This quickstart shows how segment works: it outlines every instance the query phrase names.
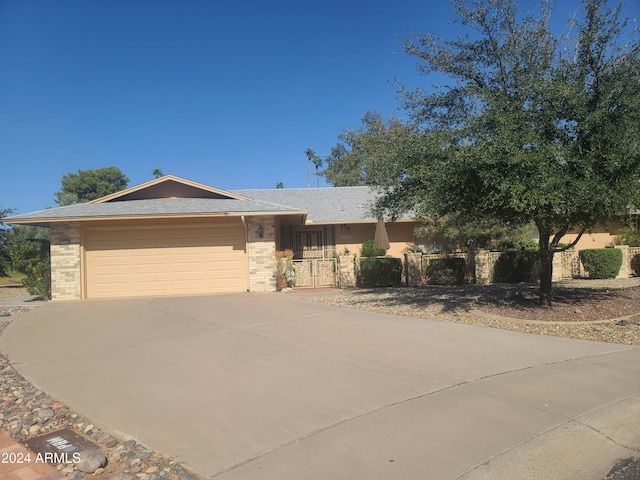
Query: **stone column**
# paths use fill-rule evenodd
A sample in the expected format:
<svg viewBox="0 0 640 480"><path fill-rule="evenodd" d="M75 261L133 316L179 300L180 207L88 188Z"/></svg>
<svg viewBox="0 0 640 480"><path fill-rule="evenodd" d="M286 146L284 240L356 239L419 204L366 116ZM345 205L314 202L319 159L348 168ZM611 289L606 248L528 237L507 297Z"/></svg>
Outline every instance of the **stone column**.
<svg viewBox="0 0 640 480"><path fill-rule="evenodd" d="M616 279L624 279L629 278L630 274L629 268L630 264L629 253L629 245L618 245L614 247L622 250L622 262L621 267Z"/></svg>
<svg viewBox="0 0 640 480"><path fill-rule="evenodd" d="M422 253L409 252L405 254L405 267L404 265L406 284L408 286L420 286L422 283Z"/></svg>
<svg viewBox="0 0 640 480"><path fill-rule="evenodd" d="M563 277L563 269L562 252L556 252L553 257L552 268L552 282L557 282L562 281Z"/></svg>
<svg viewBox="0 0 640 480"><path fill-rule="evenodd" d="M51 292L52 300L72 300L81 299L82 295L81 262L81 250L80 246L81 230L79 222L71 222L67 223L52 223L50 233L51 257Z"/></svg>
<svg viewBox="0 0 640 480"><path fill-rule="evenodd" d="M490 253L489 251L482 249L478 249L475 253L475 262L476 284L488 284L492 283L493 279L493 263L491 262Z"/></svg>
<svg viewBox="0 0 640 480"><path fill-rule="evenodd" d="M338 265L339 279L338 279L340 288L351 288L356 286L356 280L354 258L352 255L339 255L338 258Z"/></svg>
<svg viewBox="0 0 640 480"><path fill-rule="evenodd" d="M249 269L249 291L275 291L275 279L274 275L275 267L275 229L273 216L253 216L251 217L246 217L247 237L247 250Z"/></svg>

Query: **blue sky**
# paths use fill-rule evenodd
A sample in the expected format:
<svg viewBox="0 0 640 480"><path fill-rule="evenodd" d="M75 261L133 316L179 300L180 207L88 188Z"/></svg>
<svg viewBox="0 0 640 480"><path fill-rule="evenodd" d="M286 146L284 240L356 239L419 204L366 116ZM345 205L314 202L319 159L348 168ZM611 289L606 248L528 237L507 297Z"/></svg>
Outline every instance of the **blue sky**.
<svg viewBox="0 0 640 480"><path fill-rule="evenodd" d="M306 148L312 148L324 158L344 128L357 128L366 110L377 110L385 116L396 113L399 104L393 85L395 76L409 87L427 82L415 73L415 59L401 53L399 40L408 38L407 30L432 31L446 38L456 35L450 3L443 0L297 0L255 1L159 0L0 0L0 208L13 208L22 213L56 205L53 199L64 173L116 165L129 177L131 186L152 179L153 168L223 189L273 188L278 181L289 187L307 187ZM626 13L638 16L640 0L627 0ZM577 1L557 0L557 10L576 9ZM525 9L534 2L521 2Z"/></svg>

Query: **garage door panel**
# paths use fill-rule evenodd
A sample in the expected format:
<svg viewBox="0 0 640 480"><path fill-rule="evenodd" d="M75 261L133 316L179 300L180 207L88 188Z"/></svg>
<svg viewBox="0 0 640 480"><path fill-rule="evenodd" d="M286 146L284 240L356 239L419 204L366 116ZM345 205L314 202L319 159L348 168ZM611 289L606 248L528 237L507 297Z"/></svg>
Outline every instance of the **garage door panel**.
<svg viewBox="0 0 640 480"><path fill-rule="evenodd" d="M173 224L142 226L107 229L95 228L85 230L86 294L87 298L151 295L244 291L248 285L247 258L244 228L238 219L237 224L186 224L181 226Z"/></svg>
<svg viewBox="0 0 640 480"><path fill-rule="evenodd" d="M215 273L216 272L225 272L226 275L229 272L237 272L237 265L235 262L227 261L217 261L215 262L207 262L206 266L210 270ZM240 271L239 273L238 271L237 276L242 276Z"/></svg>

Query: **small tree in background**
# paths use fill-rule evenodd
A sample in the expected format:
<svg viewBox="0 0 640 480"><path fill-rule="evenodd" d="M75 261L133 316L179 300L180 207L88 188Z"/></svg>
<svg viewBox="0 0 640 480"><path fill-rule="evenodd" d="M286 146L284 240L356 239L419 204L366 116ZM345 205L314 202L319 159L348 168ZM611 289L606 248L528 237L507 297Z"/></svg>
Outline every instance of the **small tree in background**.
<svg viewBox="0 0 640 480"><path fill-rule="evenodd" d="M55 193L56 201L60 206L86 202L123 190L127 187L129 180L123 172L118 167L105 167L98 169L78 170L78 173L69 173L63 176L61 182L62 187L61 191Z"/></svg>
<svg viewBox="0 0 640 480"><path fill-rule="evenodd" d="M12 243L10 252L12 261L13 268L20 273L25 275L23 282L30 294L41 296L46 299L51 299L50 256L50 246L48 240L29 239L24 241L16 242Z"/></svg>
<svg viewBox="0 0 640 480"><path fill-rule="evenodd" d="M13 209L0 209L0 277L7 276L11 268L10 245L9 241L10 229L4 225L1 221L2 218L7 216L12 213Z"/></svg>

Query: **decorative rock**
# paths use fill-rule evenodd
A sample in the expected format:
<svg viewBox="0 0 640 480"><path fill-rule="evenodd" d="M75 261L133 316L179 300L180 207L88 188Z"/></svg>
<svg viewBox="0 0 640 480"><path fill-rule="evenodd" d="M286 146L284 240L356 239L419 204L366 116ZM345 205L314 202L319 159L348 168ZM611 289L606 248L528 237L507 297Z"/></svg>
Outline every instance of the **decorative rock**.
<svg viewBox="0 0 640 480"><path fill-rule="evenodd" d="M99 468L97 469L92 473L95 475L102 475L100 474L104 473L105 469L103 468Z"/></svg>
<svg viewBox="0 0 640 480"><path fill-rule="evenodd" d="M152 473L156 473L158 471L158 467L154 466L151 466L145 470L145 473L151 474Z"/></svg>
<svg viewBox="0 0 640 480"><path fill-rule="evenodd" d="M74 472L74 466L65 466L61 471L66 474Z"/></svg>
<svg viewBox="0 0 640 480"><path fill-rule="evenodd" d="M128 450L134 447L136 443L135 440L129 440L125 442L124 442L123 446Z"/></svg>
<svg viewBox="0 0 640 480"><path fill-rule="evenodd" d="M39 425L34 425L29 428L29 434L33 435L39 433L41 429L41 426Z"/></svg>
<svg viewBox="0 0 640 480"><path fill-rule="evenodd" d="M117 473L109 478L109 480L133 480L136 478L135 475L127 473Z"/></svg>
<svg viewBox="0 0 640 480"><path fill-rule="evenodd" d="M108 448L111 448L115 446L118 442L116 439L109 435L108 435L101 440L100 439L100 443L104 445Z"/></svg>
<svg viewBox="0 0 640 480"><path fill-rule="evenodd" d="M107 463L107 457L103 453L98 450L86 450L79 452L80 460L76 465L76 469L83 472L88 473L93 473L99 468L104 468Z"/></svg>
<svg viewBox="0 0 640 480"><path fill-rule="evenodd" d="M53 418L54 414L52 409L50 408L43 408L38 411L37 415L41 420L45 421L50 419Z"/></svg>

